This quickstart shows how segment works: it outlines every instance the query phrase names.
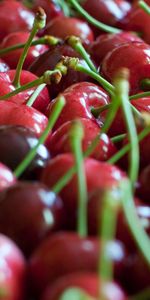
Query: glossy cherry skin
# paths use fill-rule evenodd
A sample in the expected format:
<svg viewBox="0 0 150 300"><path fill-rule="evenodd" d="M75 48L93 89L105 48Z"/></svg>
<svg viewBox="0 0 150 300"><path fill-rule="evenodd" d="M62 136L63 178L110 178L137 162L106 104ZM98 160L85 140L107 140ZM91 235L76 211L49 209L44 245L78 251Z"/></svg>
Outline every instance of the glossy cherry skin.
<svg viewBox="0 0 150 300"><path fill-rule="evenodd" d="M140 82L145 78L149 78L150 74L150 62L149 64L150 56L150 46L144 43L136 42L132 42L121 45L110 52L109 52L104 59L102 65L102 70L101 70L104 77L111 82L112 82L113 79L115 75L120 68L128 68L130 73L130 94L135 94L140 91Z"/></svg>
<svg viewBox="0 0 150 300"><path fill-rule="evenodd" d="M73 123L72 121L68 121L59 127L51 136L48 143L46 143L46 145L50 152L52 156L55 156L59 154L64 153L72 152L69 134L69 132ZM111 156L115 154L116 150L115 146L114 145L106 134L102 134L102 136L100 137L98 145L94 151L91 155L91 157L101 161L105 161L109 159ZM82 143L82 151L86 151L88 147L92 142L98 135L100 133L100 129L98 125L93 121L89 119L79 118L81 119L78 119L81 123L83 127L84 133L84 137Z"/></svg>
<svg viewBox="0 0 150 300"><path fill-rule="evenodd" d="M29 34L28 32L24 32L18 31L20 32L14 32L7 35L3 40L0 46L2 49L13 46L19 44L26 43L29 36ZM33 62L36 58L48 50L48 46L39 44L39 45L34 46L30 47L26 58L23 67L23 69L28 69L28 68ZM11 52L4 55L3 54L3 58L7 64L8 64L11 69L15 69L16 68L20 57L23 51L23 49L17 49L19 50L11 51Z"/></svg>
<svg viewBox="0 0 150 300"><path fill-rule="evenodd" d="M10 169L4 165L5 164L0 163L0 191L1 191L10 186L15 184L16 183L16 179Z"/></svg>
<svg viewBox="0 0 150 300"><path fill-rule="evenodd" d="M150 21L149 16L143 9L142 10L136 2L135 4L133 4L131 9L128 13L123 19L118 22L117 26L124 30L129 30L134 31L139 33L143 40L149 44L150 42L150 32L149 34ZM150 6L150 2L147 1L147 2ZM144 23L143 21L144 19Z"/></svg>
<svg viewBox="0 0 150 300"><path fill-rule="evenodd" d="M22 161L31 149L37 144L38 140L36 136L32 131L27 128L19 126L0 126L0 141L1 139L0 148L0 161L10 168L12 170L14 170ZM30 178L34 177L35 178L37 171L41 170L41 168L43 168L47 162L49 158L49 154L46 148L42 143L37 150L37 154L25 172L25 175Z"/></svg>
<svg viewBox="0 0 150 300"><path fill-rule="evenodd" d="M4 300L16 300L25 299L25 289L26 265L25 260L22 253L15 243L10 239L4 235L0 234L0 275L1 273L0 281L1 299Z"/></svg>
<svg viewBox="0 0 150 300"><path fill-rule="evenodd" d="M104 162L101 162L91 158L89 158L84 161L85 172L88 192L89 193L100 187L107 187L105 188L116 186L121 179L126 175L118 168L114 166L108 164ZM47 165L43 171L41 175L41 181L45 183L48 187L53 187L58 181L70 168L74 166L74 159L72 154L60 154L54 158L49 161ZM78 200L78 192L77 177L78 176L74 175L70 182L66 185L60 193L64 202L66 208L68 212L68 220L69 224L74 227L76 223L75 223L77 211ZM53 176L50 175L53 174Z"/></svg>
<svg viewBox="0 0 150 300"><path fill-rule="evenodd" d="M67 289L74 288L80 289L87 295L93 296L95 300L98 299L101 284L100 279L97 274L93 273L89 273L87 272L85 273L74 273L64 276L59 279L54 283L48 287L44 293L41 298L43 300L59 300L61 296ZM112 283L107 283L106 288L105 286L104 296L106 300L127 300L127 299L123 291L119 285L114 282L110 282Z"/></svg>
<svg viewBox="0 0 150 300"><path fill-rule="evenodd" d="M21 248L25 255L29 255L47 235L51 235L54 231L62 229L65 221L65 213L63 205L61 198L47 188L42 183L38 183L19 182L12 187L6 189L0 193L0 232L8 236L15 241L17 245Z"/></svg>
<svg viewBox="0 0 150 300"><path fill-rule="evenodd" d="M4 73L0 73L0 84L1 88L0 91L0 96L2 96L13 91L14 91L15 88L13 84L13 80L15 76L15 70L10 70ZM33 107L40 111L44 113L46 108L50 101L50 97L47 88L45 87L38 97L36 99L34 103L33 102ZM33 92L35 91L36 87L29 89L19 93L19 94L16 95L7 99L7 101L11 101L17 104L26 104ZM29 83L37 79L37 76L36 76L30 72L22 69L20 81L21 85L24 85Z"/></svg>
<svg viewBox="0 0 150 300"><path fill-rule="evenodd" d="M29 31L31 30L34 18L34 14L26 8L23 4L19 2L14 0L10 2L10 0L3 0L1 1L0 2L0 38L1 40L7 35L12 32L21 31Z"/></svg>
<svg viewBox="0 0 150 300"><path fill-rule="evenodd" d="M137 190L137 194L141 197L142 200L146 201L149 206L150 204L150 187L149 183L150 175L150 165L148 164L141 172L139 178L139 185Z"/></svg>
<svg viewBox="0 0 150 300"><path fill-rule="evenodd" d="M6 62L2 61L4 60L0 58L0 72L5 72L9 70L10 69Z"/></svg>
<svg viewBox="0 0 150 300"><path fill-rule="evenodd" d="M96 62L97 66L101 66L100 65L104 58L108 53L122 44L126 43L127 42L142 42L142 40L134 34L130 32L123 32L125 31L115 34L103 34L99 36L98 36L96 40L90 44L89 49L88 49L91 55L92 59Z"/></svg>
<svg viewBox="0 0 150 300"><path fill-rule="evenodd" d="M73 35L78 37L82 40L84 44L88 44L92 42L94 40L94 36L92 31L88 24L84 21L80 20L81 19L70 17L60 16L56 18L55 18L50 22L48 23L46 28L44 32L44 34L55 36L59 38L64 39L69 36Z"/></svg>
<svg viewBox="0 0 150 300"><path fill-rule="evenodd" d="M48 51L42 55L31 65L30 70L32 72L38 76L41 76L47 70L53 70L57 64L59 62L62 60L63 56L76 57L80 58L79 57L79 56L71 47L67 45L62 42L58 45L53 47ZM52 83L49 87L50 95L54 98L61 92L63 92L66 88L75 83L89 80L89 76L80 72L77 72L73 70L69 69L66 75L64 75L59 84L55 85L57 84ZM79 62L85 66L85 63L81 58Z"/></svg>
<svg viewBox="0 0 150 300"><path fill-rule="evenodd" d="M83 83L78 83L67 88L63 93L63 95L65 98L66 103L56 123L54 128L56 129L66 122L69 121L79 118L86 118L94 121L95 119L92 114L91 111L91 107L97 108L95 107L100 107L109 103L110 99L106 91L100 87L99 86L89 82L81 82ZM54 99L48 106L46 114L49 116L57 100L58 99ZM100 128L103 124L103 119L99 117L99 121Z"/></svg>
<svg viewBox="0 0 150 300"><path fill-rule="evenodd" d="M46 20L47 24L49 22L56 17L61 16L65 15L64 14L60 7L58 2L55 0L37 0L33 2L31 9L35 12L36 12L39 6L43 8L46 14Z"/></svg>
<svg viewBox="0 0 150 300"><path fill-rule="evenodd" d="M100 243L98 239L94 238L81 238L75 233L64 232L60 232L50 237L47 237L32 254L29 260L29 271L31 286L36 293L40 293L44 291L46 287L54 282L59 278L65 275L70 274L76 272L93 272L97 271L100 247ZM110 252L111 257L115 264L116 268L116 277L120 273L122 262L125 256L125 251L123 247L120 243L114 241L108 245Z"/></svg>
<svg viewBox="0 0 150 300"><path fill-rule="evenodd" d="M31 107L29 107L25 105L19 105L15 103L8 101L0 101L0 125L18 125L23 126L29 129L35 133L37 137L41 136L42 133L45 129L47 125L48 121L47 117L35 109Z"/></svg>

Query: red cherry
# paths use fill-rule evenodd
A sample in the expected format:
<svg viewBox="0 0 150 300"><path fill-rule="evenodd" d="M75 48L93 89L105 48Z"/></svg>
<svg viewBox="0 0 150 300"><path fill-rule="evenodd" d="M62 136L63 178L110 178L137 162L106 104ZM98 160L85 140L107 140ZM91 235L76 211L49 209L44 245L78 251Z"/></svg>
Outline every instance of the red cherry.
<svg viewBox="0 0 150 300"><path fill-rule="evenodd" d="M32 6L32 10L35 12L36 12L39 6L43 8L46 14L47 18L47 23L56 17L61 16L65 15L64 14L62 10L61 9L61 8L56 0L37 0L33 2Z"/></svg>
<svg viewBox="0 0 150 300"><path fill-rule="evenodd" d="M91 29L88 24L84 21L80 20L81 19L70 17L60 16L56 18L55 18L50 22L48 24L44 32L44 34L52 35L60 38L64 39L69 36L72 35L79 37L85 44L87 44L91 43L94 39L93 33Z"/></svg>
<svg viewBox="0 0 150 300"><path fill-rule="evenodd" d="M35 132L38 137L42 134L47 125L48 121L47 117L35 109L31 107L29 107L25 105L19 105L15 103L8 101L0 101L0 125L20 125L25 127L31 129L31 131Z"/></svg>
<svg viewBox="0 0 150 300"><path fill-rule="evenodd" d="M149 183L150 175L150 165L147 165L141 172L139 178L139 184L137 192L139 196L140 196L142 200L147 201L147 202L150 206L150 187Z"/></svg>
<svg viewBox="0 0 150 300"><path fill-rule="evenodd" d="M52 232L63 228L65 217L65 213L63 205L61 198L57 196L51 191L42 184L36 183L19 182L12 187L0 193L0 232L8 236L16 242L26 255L29 255L47 235L51 236ZM18 213L16 215L16 209Z"/></svg>
<svg viewBox="0 0 150 300"><path fill-rule="evenodd" d="M110 100L108 94L100 87L92 83L86 82L81 82L83 83L78 83L69 87L63 92L63 96L65 97L66 103L66 104L61 113L59 118L56 123L54 128L56 129L57 128L66 122L69 121L73 120L77 118L85 118L90 119L94 121L95 119L92 114L91 112L91 108L94 107L94 108L102 106L108 104ZM57 99L54 99L50 104L47 109L47 115L49 115L54 106ZM103 123L103 120L99 117L99 123L100 127Z"/></svg>
<svg viewBox="0 0 150 300"><path fill-rule="evenodd" d="M26 266L24 258L21 252L17 246L7 237L1 234L0 235L0 275L1 273L0 279L0 283L1 299L8 300L16 300L25 299L25 284Z"/></svg>
<svg viewBox="0 0 150 300"><path fill-rule="evenodd" d="M86 293L84 294L86 294L96 298L93 299L98 299L98 295L100 291L100 288L101 284L100 279L97 274L91 273L74 273L61 277L60 279L56 280L56 282L48 287L44 293L41 299L44 300L59 300L61 296L67 289L71 288L75 288L80 289ZM127 300L127 299L123 291L119 285L114 282L110 282L112 283L107 283L105 287L104 294L105 299L110 300Z"/></svg>
<svg viewBox="0 0 150 300"><path fill-rule="evenodd" d="M31 284L31 288L35 289L35 292L39 294L39 293L43 292L48 285L53 283L59 278L65 275L77 272L93 272L97 271L97 268L99 256L99 240L95 238L80 238L76 233L61 232L54 235L45 239L33 253L29 261L29 273L31 276L30 280ZM112 244L109 244L110 255L115 265L116 270L120 271L125 254L124 250L121 244L117 242L112 242Z"/></svg>
<svg viewBox="0 0 150 300"><path fill-rule="evenodd" d="M70 142L69 131L72 125L72 121L68 121L62 125L55 131L54 132L46 145L50 152L52 156L55 156L62 153L67 153L72 151L71 149ZM90 156L101 161L105 161L109 159L116 152L116 148L115 147L109 138L106 134L102 134L102 136L100 137L98 145L94 151ZM82 144L82 147L83 151L86 151L88 147L92 142L98 135L100 132L100 128L93 120L81 118L79 119L83 126L84 130L84 136Z"/></svg>
<svg viewBox="0 0 150 300"><path fill-rule="evenodd" d="M27 42L29 35L29 33L27 32L15 32L8 34L3 40L1 44L1 48L4 48L11 47L11 46L23 43L23 44ZM35 59L47 50L48 50L48 46L39 44L39 45L34 46L30 47L26 58L23 67L23 69L27 69L33 62ZM16 68L20 57L23 51L23 49L17 49L19 50L11 51L11 52L4 55L3 54L3 58L7 64L8 64L11 69L15 69Z"/></svg>
<svg viewBox="0 0 150 300"><path fill-rule="evenodd" d="M34 14L30 11L21 3L17 1L13 0L11 0L11 2L10 4L10 0L2 0L4 1L0 1L0 36L1 40L7 35L12 32L21 31L27 31L31 29L32 27L33 22L34 18Z"/></svg>
<svg viewBox="0 0 150 300"><path fill-rule="evenodd" d="M0 163L0 191L1 191L6 188L10 186L15 184L16 180L13 174L9 168L4 165L5 164Z"/></svg>
<svg viewBox="0 0 150 300"><path fill-rule="evenodd" d="M102 65L102 74L111 82L114 77L114 76L119 69L123 67L128 68L130 72L130 94L134 94L140 91L140 82L145 78L149 78L150 74L150 66L149 62L150 56L150 48L148 44L137 42L133 42L131 43L127 43L120 46L108 53L104 59Z"/></svg>
<svg viewBox="0 0 150 300"><path fill-rule="evenodd" d="M4 96L6 94L11 92L15 89L13 84L13 80L15 75L15 70L10 70L4 73L0 73L0 83L1 87L0 92L0 96ZM43 90L37 98L33 105L33 107L42 112L45 112L45 110L50 101L50 97L46 87ZM17 104L17 105L22 104L26 104L32 94L36 88L36 87L29 89L22 92L21 92L15 96L9 98L8 100ZM24 69L21 73L21 85L24 85L29 83L37 79L37 76L36 76L30 72L25 70Z"/></svg>

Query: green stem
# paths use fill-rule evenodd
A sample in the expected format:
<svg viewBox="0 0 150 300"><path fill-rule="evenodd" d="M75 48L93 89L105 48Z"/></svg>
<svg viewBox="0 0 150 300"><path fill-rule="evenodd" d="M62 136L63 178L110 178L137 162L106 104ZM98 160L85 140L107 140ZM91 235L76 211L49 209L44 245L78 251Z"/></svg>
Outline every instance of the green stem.
<svg viewBox="0 0 150 300"><path fill-rule="evenodd" d="M122 139L123 141L126 136L126 134L120 134L120 135L112 137L111 140L113 143L117 143L122 141Z"/></svg>
<svg viewBox="0 0 150 300"><path fill-rule="evenodd" d="M121 104L123 111L126 124L127 127L129 140L131 145L130 152L130 158L129 175L133 188L136 181L137 181L139 168L139 147L137 133L136 127L130 103L128 93L129 95L129 85L128 78L129 74L127 69L122 69L119 73L120 79L119 77L118 84L118 88L120 91L120 96L119 94Z"/></svg>
<svg viewBox="0 0 150 300"><path fill-rule="evenodd" d="M45 87L47 85L44 83L42 84L40 84L35 90L27 102L26 105L31 107L35 101L36 99Z"/></svg>
<svg viewBox="0 0 150 300"><path fill-rule="evenodd" d="M150 267L150 240L148 236L145 231L141 225L140 221L137 215L136 209L134 203L131 184L126 178L125 180L121 181L120 185L122 192L122 203L125 216L126 219L131 232L138 247L145 260Z"/></svg>
<svg viewBox="0 0 150 300"><path fill-rule="evenodd" d="M143 79L140 83L140 86L142 90L147 91L149 91L150 87L150 79L148 78Z"/></svg>
<svg viewBox="0 0 150 300"><path fill-rule="evenodd" d="M144 2L146 1L142 1L142 0L138 2L139 7L143 9L146 13L150 15L150 9L149 5Z"/></svg>
<svg viewBox="0 0 150 300"><path fill-rule="evenodd" d="M103 106L96 108L92 107L91 110L91 112L95 118L99 117L100 113L102 113L102 112L107 110L111 107L111 103L110 103L108 104L107 104Z"/></svg>
<svg viewBox="0 0 150 300"><path fill-rule="evenodd" d="M128 144L126 145L112 157L107 161L108 163L113 164L117 163L117 161L118 161L126 154L130 151L131 147L131 146L132 145ZM146 127L138 136L138 142L142 141L149 133L150 135L150 127Z"/></svg>
<svg viewBox="0 0 150 300"><path fill-rule="evenodd" d="M87 201L88 197L86 179L84 167L84 162L82 150L82 140L84 135L84 131L82 125L83 124L78 121L74 121L74 122L70 130L70 140L73 153L75 158L75 162L77 170L78 182L78 231L77 229L78 233L81 237L86 237L87 235Z"/></svg>
<svg viewBox="0 0 150 300"><path fill-rule="evenodd" d="M46 20L46 16L44 10L41 8L40 7L35 17L32 30L26 43L23 51L20 57L16 70L15 76L13 81L13 85L17 88L20 87L20 78L23 65L27 55L28 51L33 39L38 31L38 30L43 28L45 26Z"/></svg>
<svg viewBox="0 0 150 300"><path fill-rule="evenodd" d="M46 71L44 74L44 75L37 79L22 86L9 93L2 96L0 96L0 100L6 100L13 96L17 95L19 93L32 88L40 85L44 83L49 84L51 84L51 79L57 83L59 83L61 79L62 76L59 70L55 69L57 70L50 71Z"/></svg>
<svg viewBox="0 0 150 300"><path fill-rule="evenodd" d="M59 96L58 100L55 105L49 119L48 124L46 128L41 136L38 141L37 145L31 149L25 158L16 169L15 168L14 174L17 178L21 176L22 174L26 169L32 161L34 158L37 152L39 145L43 144L48 136L59 116L65 104L65 100L64 97L60 96Z"/></svg>
<svg viewBox="0 0 150 300"><path fill-rule="evenodd" d="M97 299L90 296L90 295L86 293L83 289L71 287L69 288L68 288L60 295L59 300L95 300Z"/></svg>
<svg viewBox="0 0 150 300"><path fill-rule="evenodd" d="M94 18L84 10L76 0L68 0L68 4L69 3L76 9L79 14L85 18L88 22L96 27L101 30L109 33L117 33L121 32L121 30L107 25L99 21Z"/></svg>
<svg viewBox="0 0 150 300"><path fill-rule="evenodd" d="M119 207L120 207L120 203L119 194L116 189L114 190L109 190L109 189L104 191L104 193L102 205L102 210L100 216L100 247L101 251L99 263L99 275L102 282L102 284L106 284L107 282L111 282L113 279L113 263L108 253L109 243L111 243L116 233L117 216ZM102 293L103 289L103 288L99 289ZM99 295L102 296L104 295Z"/></svg>
<svg viewBox="0 0 150 300"><path fill-rule="evenodd" d="M85 49L82 44L80 38L79 38L75 36L69 36L66 40L67 42L75 51L81 55L81 56L86 62L90 69L94 72L98 73L98 72L90 57L90 56Z"/></svg>
<svg viewBox="0 0 150 300"><path fill-rule="evenodd" d="M56 38L52 36L47 36L49 35L42 37L37 39L33 41L32 42L30 46L43 45L43 44L48 45L56 45L60 42L59 39ZM0 56L1 58L4 54L5 55L10 52L20 49L24 48L26 44L25 43L22 43L14 45L13 46L1 49L0 50Z"/></svg>
<svg viewBox="0 0 150 300"><path fill-rule="evenodd" d="M140 93L130 96L129 99L132 100L141 98L148 97L150 96L150 91L148 91L146 92Z"/></svg>

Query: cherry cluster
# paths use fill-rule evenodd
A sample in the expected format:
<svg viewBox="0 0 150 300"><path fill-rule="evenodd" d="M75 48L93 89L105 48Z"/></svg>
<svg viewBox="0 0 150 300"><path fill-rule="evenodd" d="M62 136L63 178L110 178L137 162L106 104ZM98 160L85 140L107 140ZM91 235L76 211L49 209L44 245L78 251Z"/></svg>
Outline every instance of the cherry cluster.
<svg viewBox="0 0 150 300"><path fill-rule="evenodd" d="M0 35L1 39L0 50L0 300L150 300L150 44L150 1L125 0L0 0Z"/></svg>

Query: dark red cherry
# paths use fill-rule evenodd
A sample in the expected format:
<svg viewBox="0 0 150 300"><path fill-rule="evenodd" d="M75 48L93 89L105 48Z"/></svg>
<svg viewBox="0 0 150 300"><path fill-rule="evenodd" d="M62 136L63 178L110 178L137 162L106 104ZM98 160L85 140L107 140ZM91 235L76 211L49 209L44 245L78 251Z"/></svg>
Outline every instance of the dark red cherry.
<svg viewBox="0 0 150 300"><path fill-rule="evenodd" d="M1 40L7 35L12 32L21 31L29 31L31 30L34 19L34 14L29 10L21 3L17 1L13 0L3 0L1 1L0 2L0 36Z"/></svg>
<svg viewBox="0 0 150 300"><path fill-rule="evenodd" d="M55 36L59 38L64 39L69 36L73 35L78 37L82 40L84 44L88 44L92 42L94 39L93 33L91 29L88 24L84 21L80 20L81 19L70 17L60 16L56 18L55 18L50 22L47 25L46 29L44 30L44 34Z"/></svg>
<svg viewBox="0 0 150 300"><path fill-rule="evenodd" d="M35 289L35 293L39 293L43 292L48 285L53 283L59 278L65 275L77 272L93 272L97 271L100 247L100 241L95 238L81 238L75 233L61 232L54 235L45 239L33 253L30 258L29 263L29 270L31 286L31 289ZM110 249L110 256L113 261L115 265L116 277L119 274L122 267L122 261L125 256L125 252L122 245L116 241L114 241L108 245L108 252Z"/></svg>
<svg viewBox="0 0 150 300"><path fill-rule="evenodd" d="M130 73L130 94L134 94L140 91L140 85L141 81L145 78L149 78L150 74L150 66L149 62L150 56L150 46L144 43L136 42L131 42L122 45L116 48L107 54L103 61L102 66L102 70L101 70L104 77L111 82L112 82L114 76L119 69L123 67L128 68Z"/></svg>
<svg viewBox="0 0 150 300"><path fill-rule="evenodd" d="M101 289L101 283L100 279L97 274L93 273L89 273L88 272L84 273L74 273L64 276L59 279L54 283L48 287L42 296L41 300L59 300L63 293L68 289L74 288L76 289L80 289L86 294L92 296L92 299L97 299ZM105 299L110 300L114 299L117 300L127 300L127 299L123 291L119 285L114 282L108 282L105 287L104 295Z"/></svg>
<svg viewBox="0 0 150 300"><path fill-rule="evenodd" d="M68 121L62 125L55 131L54 132L46 145L48 149L49 149L52 156L55 156L59 154L64 153L72 152L70 143L69 130L70 130L73 123L72 121ZM94 151L90 156L101 161L105 161L109 159L116 151L116 149L114 145L106 134L102 134L99 140L99 141L98 145ZM92 142L98 135L100 133L100 129L98 125L93 121L89 119L79 118L81 119L78 119L82 124L84 132L84 137L82 143L82 148L85 152Z"/></svg>
<svg viewBox="0 0 150 300"><path fill-rule="evenodd" d="M1 191L10 186L15 184L16 180L13 174L9 168L4 165L5 164L0 163L0 191Z"/></svg>
<svg viewBox="0 0 150 300"><path fill-rule="evenodd" d="M90 44L89 49L89 51L93 60L95 61L98 66L99 66L106 55L115 48L116 48L122 44L126 43L127 42L142 42L142 40L137 36L133 33L129 32L123 32L125 31L115 34L103 34L99 36L98 36L96 40Z"/></svg>
<svg viewBox="0 0 150 300"><path fill-rule="evenodd" d="M83 83L79 83L72 85L66 89L63 93L63 95L65 98L66 103L56 123L54 128L56 129L66 122L69 121L73 120L77 118L84 118L89 119L95 121L95 119L92 114L91 112L91 108L95 107L94 108L102 106L107 104L111 101L107 93L104 89L99 86L89 82L81 82ZM46 114L49 115L51 112L57 100L58 99L54 99L48 106ZM103 124L103 118L99 118L98 123L99 121L100 128Z"/></svg>
<svg viewBox="0 0 150 300"><path fill-rule="evenodd" d="M25 157L32 148L37 144L38 140L36 136L32 131L27 128L18 126L0 126L0 141L1 139L0 148L0 161L10 168L12 170L14 170ZM38 148L37 153L37 154L32 162L25 172L26 176L32 177L36 175L38 170L41 170L45 165L49 158L49 154L46 148L42 143Z"/></svg>
<svg viewBox="0 0 150 300"><path fill-rule="evenodd" d="M149 185L150 179L150 165L147 165L141 172L139 178L139 185L137 191L138 195L140 196L142 200L146 201L148 204L149 206L150 204L150 183Z"/></svg>
<svg viewBox="0 0 150 300"><path fill-rule="evenodd" d="M0 72L5 72L9 70L10 69L6 62L2 61L4 60L0 58Z"/></svg>
<svg viewBox="0 0 150 300"><path fill-rule="evenodd" d="M46 236L57 230L62 229L65 219L65 213L62 201L56 194L51 191L41 183L35 183L19 182L12 187L6 189L0 193L0 232L8 236L15 241L17 245L21 248L25 255L29 255L38 245Z"/></svg>
<svg viewBox="0 0 150 300"><path fill-rule="evenodd" d="M29 37L29 33L28 32L24 32L18 31L20 32L14 32L7 35L3 40L0 46L2 47L0 48L5 48L13 46L19 44L26 43ZM23 67L23 69L27 69L33 62L36 58L48 50L48 46L39 44L39 45L34 46L30 47L26 58ZM3 58L7 64L8 64L11 69L15 69L16 68L20 57L23 51L23 49L17 49L19 50L12 51L4 55L3 54Z"/></svg>
<svg viewBox="0 0 150 300"><path fill-rule="evenodd" d="M56 17L61 16L65 15L64 14L58 2L56 1L58 0L34 0L32 4L32 5L31 9L35 12L36 12L39 6L43 8L46 14L46 19L47 23Z"/></svg>
<svg viewBox="0 0 150 300"><path fill-rule="evenodd" d="M26 275L26 265L25 260L22 253L15 243L10 239L4 235L0 234L0 285L1 299L4 300L16 300L25 299L25 295Z"/></svg>
<svg viewBox="0 0 150 300"><path fill-rule="evenodd" d="M63 43L60 43L60 44L54 47L53 47L48 51L42 55L31 65L30 70L32 72L38 76L42 76L45 71L48 70L53 70L59 61L62 60L63 56L75 57L79 57L79 55L69 46ZM89 76L85 74L69 69L66 76L65 74L59 84L56 84L52 83L50 87L49 85L50 95L54 98L61 92L63 92L66 88L75 83L89 80ZM81 58L79 62L85 66L85 63Z"/></svg>
<svg viewBox="0 0 150 300"><path fill-rule="evenodd" d="M17 104L9 101L0 101L0 125L18 125L23 126L29 129L35 133L37 137L39 137L47 126L48 121L47 117L35 109L31 107L24 105Z"/></svg>

